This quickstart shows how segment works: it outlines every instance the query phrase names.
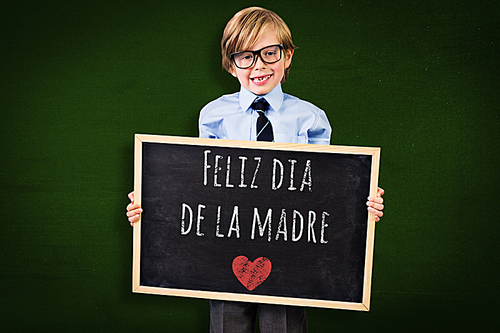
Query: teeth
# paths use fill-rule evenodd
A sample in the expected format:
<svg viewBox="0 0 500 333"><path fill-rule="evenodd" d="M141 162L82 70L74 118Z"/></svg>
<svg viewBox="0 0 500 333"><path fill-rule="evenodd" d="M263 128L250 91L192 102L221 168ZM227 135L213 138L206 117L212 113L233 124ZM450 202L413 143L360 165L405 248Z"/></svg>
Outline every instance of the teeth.
<svg viewBox="0 0 500 333"><path fill-rule="evenodd" d="M253 78L252 80L256 82L261 82L268 79L268 77L269 79L271 75L268 75L268 76L257 78Z"/></svg>

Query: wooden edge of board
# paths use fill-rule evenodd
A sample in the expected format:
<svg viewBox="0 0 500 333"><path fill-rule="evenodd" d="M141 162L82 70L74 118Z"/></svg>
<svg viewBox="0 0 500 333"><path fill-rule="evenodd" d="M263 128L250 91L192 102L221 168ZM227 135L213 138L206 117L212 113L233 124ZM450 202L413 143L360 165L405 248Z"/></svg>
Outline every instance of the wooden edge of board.
<svg viewBox="0 0 500 333"><path fill-rule="evenodd" d="M163 295L210 299L264 303L339 309L365 311L369 311L370 304L375 228L374 214L369 214L368 218L366 250L365 255L365 270L362 303L356 303L271 296L239 294L205 291L149 287L140 285L140 261L141 239L141 219L134 224L133 253L133 292L138 293L159 294ZM136 134L134 146L134 183L135 203L141 204L142 176L142 142L161 143L166 143L203 146L247 148L260 149L298 151L372 155L372 164L370 190L370 196L377 196L380 156L380 147L367 147L282 143L233 140L219 140L188 137L141 134Z"/></svg>
<svg viewBox="0 0 500 333"><path fill-rule="evenodd" d="M373 261L375 230L376 223L374 214L368 214L367 233L365 256L365 264L363 294L362 304L366 307L366 311L369 311L370 305ZM370 196L375 197L378 191L379 165L380 163L380 148L378 148L373 152L372 158L370 188Z"/></svg>
<svg viewBox="0 0 500 333"><path fill-rule="evenodd" d="M179 144L205 146L224 147L249 148L272 150L286 150L295 151L318 152L344 153L349 154L356 154L373 155L381 149L378 147L365 147L351 146L331 145L309 144L284 143L255 141L234 140L218 139L211 139L192 137L170 136L142 134L136 134L135 137L142 142Z"/></svg>
<svg viewBox="0 0 500 333"><path fill-rule="evenodd" d="M156 294L169 296L173 296L205 299L218 300L271 304L298 306L350 310L365 311L369 310L364 304L360 303L333 301L296 298L288 297L242 294L220 292L204 291L180 289L165 288L144 286L140 286L133 291L137 293Z"/></svg>
<svg viewBox="0 0 500 333"><path fill-rule="evenodd" d="M141 137L136 135L135 137L134 148L134 196L135 194L134 201L135 203L142 204L142 143ZM140 287L140 262L141 240L141 218L138 222L134 223L133 230L133 272L132 285L133 291Z"/></svg>

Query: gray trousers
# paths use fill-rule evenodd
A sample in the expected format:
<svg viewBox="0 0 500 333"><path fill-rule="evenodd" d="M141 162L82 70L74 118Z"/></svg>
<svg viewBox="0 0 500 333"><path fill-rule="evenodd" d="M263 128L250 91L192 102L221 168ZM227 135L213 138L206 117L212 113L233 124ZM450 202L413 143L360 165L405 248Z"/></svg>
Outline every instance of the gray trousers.
<svg viewBox="0 0 500 333"><path fill-rule="evenodd" d="M301 307L274 305L246 303L242 302L219 301L213 300L210 303L210 333L255 333L257 313L259 318L259 328L261 333L307 333L307 324L305 308Z"/></svg>

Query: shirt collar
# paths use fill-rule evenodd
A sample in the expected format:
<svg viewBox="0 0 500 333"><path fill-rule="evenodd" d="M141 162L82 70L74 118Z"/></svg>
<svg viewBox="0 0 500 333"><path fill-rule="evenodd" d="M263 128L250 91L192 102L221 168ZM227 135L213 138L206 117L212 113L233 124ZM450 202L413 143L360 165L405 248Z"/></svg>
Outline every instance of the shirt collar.
<svg viewBox="0 0 500 333"><path fill-rule="evenodd" d="M239 97L239 103L242 109L245 113L249 109L251 105L257 97L264 97L271 107L270 110L278 111L283 103L283 94L281 84L279 84L271 91L265 95L257 95L247 90L242 86L241 87Z"/></svg>

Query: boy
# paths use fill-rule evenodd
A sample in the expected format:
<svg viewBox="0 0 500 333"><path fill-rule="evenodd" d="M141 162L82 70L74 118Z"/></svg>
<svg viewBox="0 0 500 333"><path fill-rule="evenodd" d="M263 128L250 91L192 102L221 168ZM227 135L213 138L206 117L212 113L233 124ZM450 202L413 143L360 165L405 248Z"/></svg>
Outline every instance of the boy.
<svg viewBox="0 0 500 333"><path fill-rule="evenodd" d="M290 31L282 19L271 11L256 7L251 7L238 12L226 25L221 43L223 67L240 82L241 87L240 92L223 96L207 104L200 112L199 123L200 138L209 138L243 140L259 140L294 143L330 144L331 128L325 113L314 105L282 92L281 85L287 79L295 47L292 42ZM307 332L305 309L300 307L269 305L222 301L210 301L210 332L250 333L255 331L255 321L258 310L260 331L264 333ZM376 222L382 217L383 201L381 197L385 191L379 189L378 196L367 201L368 210L375 215ZM132 202L127 207L127 215L131 224L138 221L142 209L134 203L133 192L128 195Z"/></svg>

